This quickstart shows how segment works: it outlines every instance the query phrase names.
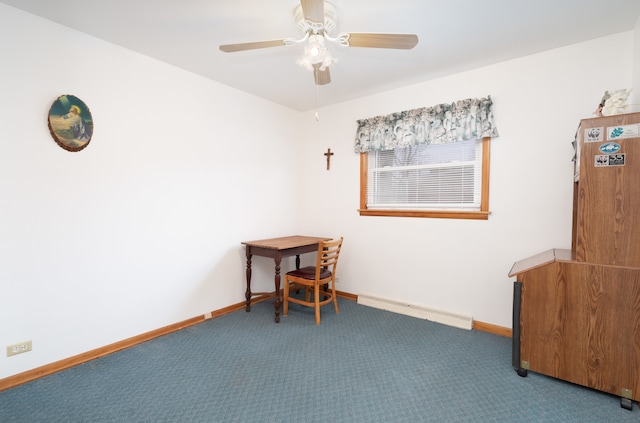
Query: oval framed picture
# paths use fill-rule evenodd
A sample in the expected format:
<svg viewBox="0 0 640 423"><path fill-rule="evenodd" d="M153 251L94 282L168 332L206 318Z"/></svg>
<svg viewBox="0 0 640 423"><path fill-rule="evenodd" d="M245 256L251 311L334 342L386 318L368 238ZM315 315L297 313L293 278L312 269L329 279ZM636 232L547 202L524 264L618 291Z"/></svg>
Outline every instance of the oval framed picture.
<svg viewBox="0 0 640 423"><path fill-rule="evenodd" d="M83 101L72 95L62 95L55 100L51 106L48 117L48 125L52 136L58 145L66 150L74 152L84 149L90 142L93 132L93 120L89 109Z"/></svg>

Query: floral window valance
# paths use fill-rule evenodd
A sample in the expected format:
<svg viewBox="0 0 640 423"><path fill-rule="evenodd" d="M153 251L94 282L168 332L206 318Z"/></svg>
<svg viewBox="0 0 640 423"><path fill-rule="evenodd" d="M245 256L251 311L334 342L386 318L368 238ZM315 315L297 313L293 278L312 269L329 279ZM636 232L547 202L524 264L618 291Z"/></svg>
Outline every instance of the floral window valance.
<svg viewBox="0 0 640 423"><path fill-rule="evenodd" d="M439 144L486 137L497 138L498 134L494 121L491 97L461 100L450 104L442 104L431 107L410 110L356 121L358 125L356 136L355 145L356 154L375 150L387 150L406 147L418 144Z"/></svg>

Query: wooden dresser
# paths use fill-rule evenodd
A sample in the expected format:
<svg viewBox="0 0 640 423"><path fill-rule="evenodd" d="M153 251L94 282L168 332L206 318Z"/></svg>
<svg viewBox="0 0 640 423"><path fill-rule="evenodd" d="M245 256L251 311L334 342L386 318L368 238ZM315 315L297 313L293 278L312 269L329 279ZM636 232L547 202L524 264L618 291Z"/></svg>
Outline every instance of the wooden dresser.
<svg viewBox="0 0 640 423"><path fill-rule="evenodd" d="M622 407L632 409L633 400L640 401L640 112L582 120L577 135L574 186L574 205L571 249L552 249L516 262L509 273L510 278L515 276L513 318L513 365L522 377L533 371L619 396Z"/></svg>

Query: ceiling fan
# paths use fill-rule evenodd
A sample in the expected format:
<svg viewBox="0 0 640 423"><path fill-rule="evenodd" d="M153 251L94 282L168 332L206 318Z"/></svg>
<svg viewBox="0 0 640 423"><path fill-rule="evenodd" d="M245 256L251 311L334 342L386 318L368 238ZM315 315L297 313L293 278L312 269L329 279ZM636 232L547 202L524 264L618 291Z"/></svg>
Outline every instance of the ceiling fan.
<svg viewBox="0 0 640 423"><path fill-rule="evenodd" d="M330 1L322 0L301 0L300 5L296 7L294 14L297 27L304 34L300 39L288 38L276 40L220 45L220 50L229 53L249 50L301 44L306 43L304 56L297 62L314 72L314 80L317 85L324 85L331 82L329 67L335 60L326 46L327 41L341 46L348 47L384 48L393 49L412 49L418 42L418 37L414 34L355 33L339 33L334 36L332 35L336 28L336 8Z"/></svg>

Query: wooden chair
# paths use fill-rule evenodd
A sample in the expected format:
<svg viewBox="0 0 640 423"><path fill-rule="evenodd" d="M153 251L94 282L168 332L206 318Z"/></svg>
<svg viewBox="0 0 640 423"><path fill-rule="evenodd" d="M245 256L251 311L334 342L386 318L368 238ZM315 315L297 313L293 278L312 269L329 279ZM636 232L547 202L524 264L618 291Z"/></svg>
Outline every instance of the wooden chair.
<svg viewBox="0 0 640 423"><path fill-rule="evenodd" d="M283 315L288 315L288 308L289 302L315 308L315 316L316 324L320 324L320 307L332 302L333 301L336 315L339 311L335 290L335 278L337 263L343 240L343 236L338 239L320 242L318 248L317 258L315 266L308 266L286 273L284 282ZM305 300L290 296L291 290L301 286L305 288ZM310 290L313 289L313 301L310 300ZM320 290L321 286L326 289Z"/></svg>

